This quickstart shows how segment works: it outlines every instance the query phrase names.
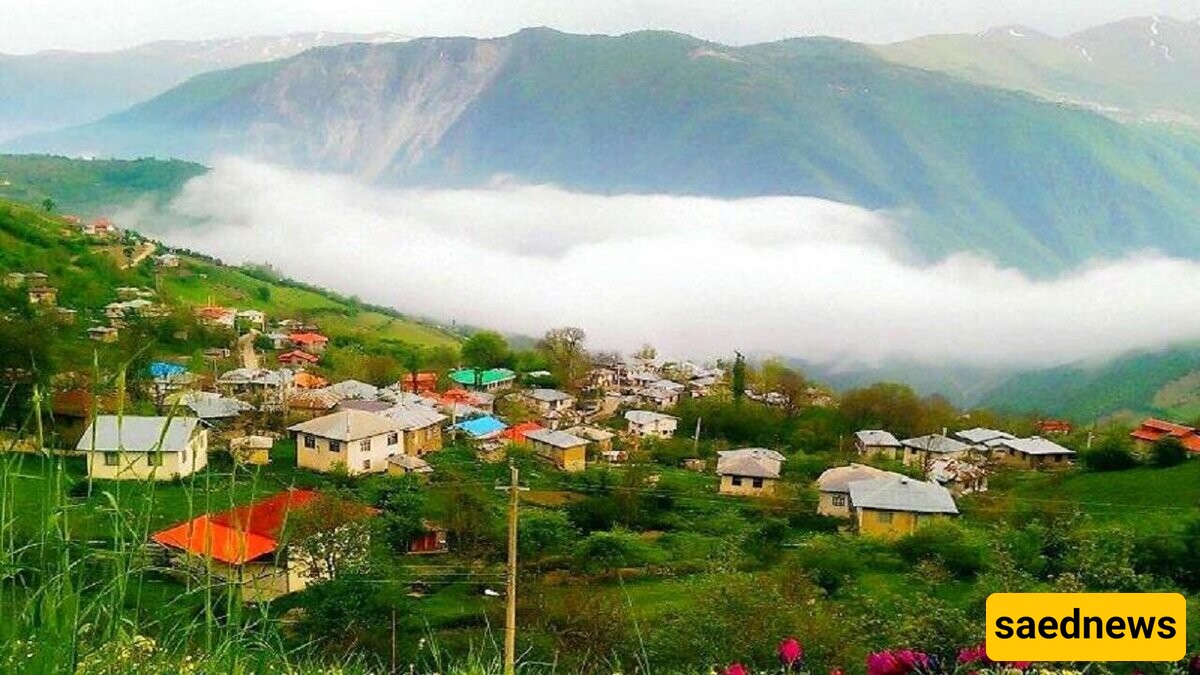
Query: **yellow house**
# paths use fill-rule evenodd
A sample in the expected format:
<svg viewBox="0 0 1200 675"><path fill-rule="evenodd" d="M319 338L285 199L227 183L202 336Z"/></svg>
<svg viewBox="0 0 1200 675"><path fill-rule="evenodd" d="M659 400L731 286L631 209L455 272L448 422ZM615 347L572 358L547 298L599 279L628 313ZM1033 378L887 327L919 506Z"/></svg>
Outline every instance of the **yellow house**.
<svg viewBox="0 0 1200 675"><path fill-rule="evenodd" d="M442 431L441 424L449 418L432 407L420 403L406 404L402 403L378 413L391 419L401 428L403 437L403 454L411 456L418 456L439 450L443 447Z"/></svg>
<svg viewBox="0 0 1200 675"><path fill-rule="evenodd" d="M831 468L823 472L816 481L819 494L817 512L821 515L848 519L852 515L849 503L849 482L900 475L863 464L852 463L848 465Z"/></svg>
<svg viewBox="0 0 1200 675"><path fill-rule="evenodd" d="M172 480L185 477L207 466L208 433L194 417L119 416L103 415L97 417L88 427L76 446L77 451L86 454L88 475L92 478L106 480Z"/></svg>
<svg viewBox="0 0 1200 675"><path fill-rule="evenodd" d="M780 453L763 448L745 448L718 452L717 473L720 477L719 493L741 496L770 496L774 495L780 474L781 464L785 459Z"/></svg>
<svg viewBox="0 0 1200 675"><path fill-rule="evenodd" d="M943 434L931 434L929 435L903 440L903 461L905 465L927 468L932 461L939 459L958 459L967 456L972 450L972 446L949 437Z"/></svg>
<svg viewBox="0 0 1200 675"><path fill-rule="evenodd" d="M586 449L589 441L561 431L540 428L525 433L525 437L536 454L551 461L561 470L568 472L579 472L586 469Z"/></svg>
<svg viewBox="0 0 1200 675"><path fill-rule="evenodd" d="M1005 464L1031 469L1049 469L1069 467L1076 454L1074 451L1044 438L1035 436L1028 438L1000 439L991 446L993 459Z"/></svg>
<svg viewBox="0 0 1200 675"><path fill-rule="evenodd" d="M432 474L434 470L432 466L418 456L402 455L399 455L389 458L387 471L390 476L401 476L411 474L418 476L420 478L425 478Z"/></svg>
<svg viewBox="0 0 1200 675"><path fill-rule="evenodd" d="M230 453L239 464L245 464L262 466L270 463L270 452L275 441L269 436L246 436L230 439Z"/></svg>
<svg viewBox="0 0 1200 675"><path fill-rule="evenodd" d="M850 482L848 486L851 510L857 530L862 534L890 538L906 535L931 522L956 516L959 512L951 494L947 489L935 483L921 481L903 476L893 475L884 477Z"/></svg>
<svg viewBox="0 0 1200 675"><path fill-rule="evenodd" d="M402 430L397 422L382 415L351 409L337 412L294 425L288 428L296 437L298 467L326 473L343 470L350 475L386 472L389 458L403 453Z"/></svg>

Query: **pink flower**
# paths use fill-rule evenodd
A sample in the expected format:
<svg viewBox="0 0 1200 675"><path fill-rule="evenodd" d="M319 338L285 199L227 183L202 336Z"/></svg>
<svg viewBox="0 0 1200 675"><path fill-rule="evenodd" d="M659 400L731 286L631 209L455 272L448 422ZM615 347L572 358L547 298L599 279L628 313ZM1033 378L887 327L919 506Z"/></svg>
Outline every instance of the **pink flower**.
<svg viewBox="0 0 1200 675"><path fill-rule="evenodd" d="M749 671L740 663L733 663L726 668L723 675L749 675Z"/></svg>
<svg viewBox="0 0 1200 675"><path fill-rule="evenodd" d="M984 666L996 665L1023 670L1027 669L1031 664L1030 662L996 662L990 659L986 652L985 643L980 643L973 647L964 648L959 652L958 661L961 664L976 664Z"/></svg>
<svg viewBox="0 0 1200 675"><path fill-rule="evenodd" d="M874 653L869 655L866 662L868 675L908 675L927 667L929 662L927 654L906 649Z"/></svg>
<svg viewBox="0 0 1200 675"><path fill-rule="evenodd" d="M782 664L791 669L796 662L803 658L804 651L800 642L794 638L790 637L781 641L777 649L777 654Z"/></svg>
<svg viewBox="0 0 1200 675"><path fill-rule="evenodd" d="M839 667L834 668L830 669L828 675L845 675L845 671Z"/></svg>

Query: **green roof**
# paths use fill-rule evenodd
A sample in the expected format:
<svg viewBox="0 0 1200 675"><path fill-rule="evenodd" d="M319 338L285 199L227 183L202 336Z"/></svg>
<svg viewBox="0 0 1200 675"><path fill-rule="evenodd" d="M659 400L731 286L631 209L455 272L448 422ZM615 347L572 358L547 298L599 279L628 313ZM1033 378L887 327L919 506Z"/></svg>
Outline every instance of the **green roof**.
<svg viewBox="0 0 1200 675"><path fill-rule="evenodd" d="M501 368L494 368L480 372L479 384L486 385L515 378L515 373L509 369ZM461 369L452 372L449 377L457 383L469 386L477 384L475 369Z"/></svg>

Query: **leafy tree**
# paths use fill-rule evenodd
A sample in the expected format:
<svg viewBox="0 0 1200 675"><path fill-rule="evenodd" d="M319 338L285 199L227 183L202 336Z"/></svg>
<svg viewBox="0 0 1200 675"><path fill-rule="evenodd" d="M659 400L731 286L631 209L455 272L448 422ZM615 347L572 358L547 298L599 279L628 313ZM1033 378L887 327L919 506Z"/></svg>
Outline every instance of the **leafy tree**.
<svg viewBox="0 0 1200 675"><path fill-rule="evenodd" d="M56 207L56 201L49 197L45 197L41 202L43 209L48 213L53 212Z"/></svg>
<svg viewBox="0 0 1200 675"><path fill-rule="evenodd" d="M758 370L758 379L762 391L776 393L782 396L784 413L789 417L794 416L806 399L809 385L804 375L799 371L788 366L779 357L765 360Z"/></svg>
<svg viewBox="0 0 1200 675"><path fill-rule="evenodd" d="M874 428L887 429L901 437L917 436L922 430L923 407L920 399L912 389L904 384L884 382L847 392L841 399L840 409L850 426L855 429Z"/></svg>
<svg viewBox="0 0 1200 675"><path fill-rule="evenodd" d="M1115 471L1128 469L1137 466L1138 462L1133 452L1129 439L1122 434L1114 433L1103 437L1091 448L1080 453L1080 460L1085 467L1092 471Z"/></svg>
<svg viewBox="0 0 1200 675"><path fill-rule="evenodd" d="M518 549L523 559L537 562L549 557L563 554L569 551L580 534L565 512L560 510L530 509L522 512L518 532Z"/></svg>
<svg viewBox="0 0 1200 675"><path fill-rule="evenodd" d="M406 553L411 540L425 531L424 518L426 508L424 495L412 476L387 479L374 502L381 512L375 521L385 541L394 552Z"/></svg>
<svg viewBox="0 0 1200 675"><path fill-rule="evenodd" d="M1172 436L1166 436L1155 443L1152 447L1150 461L1155 466L1164 468L1178 465L1187 460L1188 451L1179 439Z"/></svg>
<svg viewBox="0 0 1200 675"><path fill-rule="evenodd" d="M369 544L369 533L366 510L359 504L327 495L322 493L318 498L293 512L290 517L287 536L292 548L311 563L315 577L322 579L336 579L339 575L363 571Z"/></svg>
<svg viewBox="0 0 1200 675"><path fill-rule="evenodd" d="M550 369L565 387L574 388L579 385L588 368L589 359L584 347L586 336L584 330L574 327L562 327L548 330L538 344L538 349L546 358L550 365Z"/></svg>
<svg viewBox="0 0 1200 675"><path fill-rule="evenodd" d="M577 547L576 564L579 569L588 573L609 572L622 568L642 566L654 560L654 550L636 534L623 530L593 532Z"/></svg>
<svg viewBox="0 0 1200 675"><path fill-rule="evenodd" d="M255 298L264 303L270 303L272 295L270 286L261 285L256 287L254 292Z"/></svg>
<svg viewBox="0 0 1200 675"><path fill-rule="evenodd" d="M798 549L790 564L831 595L859 574L863 567L861 552L837 538L831 538L827 536L818 536L811 539Z"/></svg>
<svg viewBox="0 0 1200 675"><path fill-rule="evenodd" d="M896 551L907 560L914 563L924 560L935 560L955 576L961 579L973 578L984 567L985 551L982 545L971 540L963 529L955 524L946 522L937 522L921 528L896 542Z"/></svg>
<svg viewBox="0 0 1200 675"><path fill-rule="evenodd" d="M496 332L487 330L474 333L465 340L461 348L461 356L463 361L467 366L478 369L489 369L508 365L511 355L509 345L503 336Z"/></svg>
<svg viewBox="0 0 1200 675"><path fill-rule="evenodd" d="M739 352L735 352L735 360L732 368L731 377L731 384L733 399L736 401L741 401L745 394L747 374L744 356Z"/></svg>

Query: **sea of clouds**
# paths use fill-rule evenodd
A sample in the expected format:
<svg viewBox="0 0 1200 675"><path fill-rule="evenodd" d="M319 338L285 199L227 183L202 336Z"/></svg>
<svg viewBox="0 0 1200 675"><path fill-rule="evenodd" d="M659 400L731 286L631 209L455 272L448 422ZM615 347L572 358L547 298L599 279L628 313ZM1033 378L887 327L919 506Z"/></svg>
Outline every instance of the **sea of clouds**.
<svg viewBox="0 0 1200 675"><path fill-rule="evenodd" d="M124 216L136 227L176 245L203 251L231 263L270 263L287 275L415 314L529 335L563 324L585 328L592 347L628 351L648 341L668 354L703 358L740 351L781 354L826 364L875 364L898 360L927 363L1027 367L1102 358L1133 349L1161 347L1200 335L1200 265L1147 251L1088 265L1056 278L1036 280L973 254L957 254L934 263L922 262L905 245L901 218L815 198L775 197L733 200L657 195L602 196L498 181L485 189L388 189L364 185L350 178L301 172L239 159L225 159L186 186L164 211L135 210Z"/></svg>

